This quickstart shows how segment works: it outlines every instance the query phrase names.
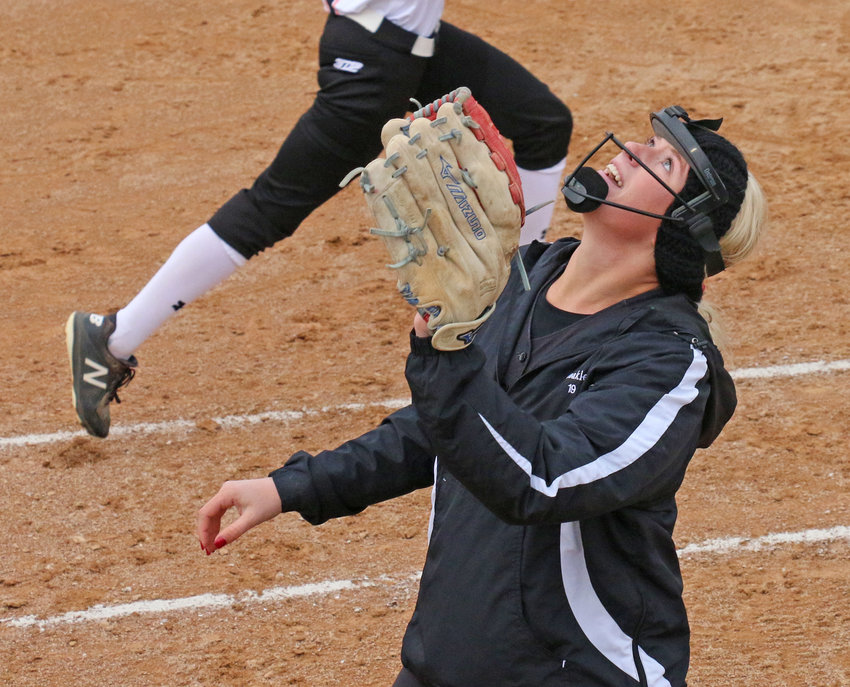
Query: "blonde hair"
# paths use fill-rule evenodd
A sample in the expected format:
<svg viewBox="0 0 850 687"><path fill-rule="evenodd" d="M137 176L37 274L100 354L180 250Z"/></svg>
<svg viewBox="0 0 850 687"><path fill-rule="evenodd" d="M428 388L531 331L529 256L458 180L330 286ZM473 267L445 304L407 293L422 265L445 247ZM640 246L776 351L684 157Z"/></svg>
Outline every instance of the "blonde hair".
<svg viewBox="0 0 850 687"><path fill-rule="evenodd" d="M746 192L741 206L729 229L719 241L721 252L726 268L733 266L750 255L756 247L767 223L767 201L760 185L754 176L749 171ZM719 309L704 299L699 302L699 312L708 323L711 336L718 348L725 351L729 345L729 339L722 325Z"/></svg>

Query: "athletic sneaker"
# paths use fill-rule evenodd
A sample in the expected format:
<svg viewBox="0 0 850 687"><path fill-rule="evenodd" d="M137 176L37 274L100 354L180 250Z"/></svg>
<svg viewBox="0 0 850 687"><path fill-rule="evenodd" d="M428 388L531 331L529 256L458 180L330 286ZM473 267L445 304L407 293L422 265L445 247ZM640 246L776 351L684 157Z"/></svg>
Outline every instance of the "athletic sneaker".
<svg viewBox="0 0 850 687"><path fill-rule="evenodd" d="M113 400L120 402L116 391L130 382L135 374L138 363L133 355L127 360L118 359L109 352L107 345L109 338L116 326L116 314L106 316L74 311L66 322L66 341L71 365L73 402L80 422L89 434L102 438L108 436L110 425L109 403Z"/></svg>

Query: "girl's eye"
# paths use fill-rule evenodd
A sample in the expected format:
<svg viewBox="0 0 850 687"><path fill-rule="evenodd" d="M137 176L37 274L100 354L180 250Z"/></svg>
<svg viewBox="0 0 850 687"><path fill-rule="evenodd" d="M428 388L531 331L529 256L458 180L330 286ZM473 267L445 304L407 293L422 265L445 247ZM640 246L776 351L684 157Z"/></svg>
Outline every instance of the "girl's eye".
<svg viewBox="0 0 850 687"><path fill-rule="evenodd" d="M653 136L646 141L646 145L649 147L654 147L655 143L655 137Z"/></svg>
<svg viewBox="0 0 850 687"><path fill-rule="evenodd" d="M665 170L669 172L672 168L672 158L668 158L664 160L662 164Z"/></svg>

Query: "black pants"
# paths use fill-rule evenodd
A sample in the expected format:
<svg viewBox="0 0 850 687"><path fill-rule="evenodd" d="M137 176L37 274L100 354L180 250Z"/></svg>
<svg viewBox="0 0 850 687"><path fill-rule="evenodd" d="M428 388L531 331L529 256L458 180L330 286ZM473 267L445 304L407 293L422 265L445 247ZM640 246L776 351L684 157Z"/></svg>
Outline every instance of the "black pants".
<svg viewBox="0 0 850 687"><path fill-rule="evenodd" d="M421 682L418 678L405 668L402 669L392 686L393 687L428 687L425 683Z"/></svg>
<svg viewBox="0 0 850 687"><path fill-rule="evenodd" d="M412 110L411 96L424 105L460 86L469 86L474 97L485 107L502 134L513 142L516 164L528 170L545 169L565 158L572 128L571 112L546 86L512 58L472 34L442 22L432 58L417 57L390 47L351 19L330 15L320 41L318 82L320 87L312 107L302 116L284 142L274 160L249 189L243 189L221 207L209 221L215 232L247 259L293 233L302 221L316 208L339 191L338 183L348 172L376 157L381 151L380 130L386 121ZM357 72L343 70L334 66L338 58L364 65Z"/></svg>

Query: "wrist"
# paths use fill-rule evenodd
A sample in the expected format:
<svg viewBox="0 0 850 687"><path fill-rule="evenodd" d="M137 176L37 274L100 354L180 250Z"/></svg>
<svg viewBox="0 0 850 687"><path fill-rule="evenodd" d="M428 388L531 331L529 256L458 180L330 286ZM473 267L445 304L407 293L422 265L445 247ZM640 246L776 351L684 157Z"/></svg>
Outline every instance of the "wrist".
<svg viewBox="0 0 850 687"><path fill-rule="evenodd" d="M434 349L431 343L432 339L430 333L426 336L418 336L415 330L411 330L410 335L410 348L412 354L422 356L435 355L439 352L435 349Z"/></svg>

